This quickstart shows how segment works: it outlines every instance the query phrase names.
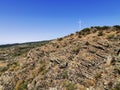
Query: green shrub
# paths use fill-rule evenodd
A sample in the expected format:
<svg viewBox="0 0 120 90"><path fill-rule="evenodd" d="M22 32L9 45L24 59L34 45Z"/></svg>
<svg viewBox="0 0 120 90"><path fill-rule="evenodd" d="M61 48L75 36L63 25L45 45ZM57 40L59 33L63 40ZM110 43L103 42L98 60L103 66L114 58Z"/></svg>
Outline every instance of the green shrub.
<svg viewBox="0 0 120 90"><path fill-rule="evenodd" d="M101 79L101 76L102 72L97 72L94 77L95 77L95 78L97 81L100 77Z"/></svg>
<svg viewBox="0 0 120 90"><path fill-rule="evenodd" d="M120 90L120 82L117 84L116 84L115 88L112 90Z"/></svg>
<svg viewBox="0 0 120 90"><path fill-rule="evenodd" d="M91 34L90 33L90 28L86 28L81 31L83 35Z"/></svg>
<svg viewBox="0 0 120 90"><path fill-rule="evenodd" d="M65 79L66 78L68 78L68 72L67 71L63 71L62 73L62 77Z"/></svg>
<svg viewBox="0 0 120 90"><path fill-rule="evenodd" d="M101 32L100 30L97 35L100 36L104 35L103 34L102 30Z"/></svg>
<svg viewBox="0 0 120 90"><path fill-rule="evenodd" d="M81 47L77 46L73 48L72 52L77 55L79 53L80 49L80 48Z"/></svg>
<svg viewBox="0 0 120 90"><path fill-rule="evenodd" d="M91 44L87 41L86 43L85 41L85 45L87 45L87 46Z"/></svg>
<svg viewBox="0 0 120 90"><path fill-rule="evenodd" d="M80 31L76 31L76 34L79 34Z"/></svg>
<svg viewBox="0 0 120 90"><path fill-rule="evenodd" d="M12 62L7 65L8 67L15 66L17 66L15 67L19 66L19 63L17 62Z"/></svg>
<svg viewBox="0 0 120 90"><path fill-rule="evenodd" d="M111 27L107 26L104 26L100 28L104 30L106 29L109 29Z"/></svg>
<svg viewBox="0 0 120 90"><path fill-rule="evenodd" d="M28 83L27 82L23 82L19 87L19 90L27 90L27 85Z"/></svg>
<svg viewBox="0 0 120 90"><path fill-rule="evenodd" d="M114 70L115 75L116 74L120 74L120 65L118 64L119 65L115 65Z"/></svg>
<svg viewBox="0 0 120 90"><path fill-rule="evenodd" d="M63 83L63 86L66 87L66 90L76 90L76 88L77 88L75 84L68 81L67 81Z"/></svg>
<svg viewBox="0 0 120 90"><path fill-rule="evenodd" d="M0 67L0 72L4 72L8 70L8 67Z"/></svg>
<svg viewBox="0 0 120 90"><path fill-rule="evenodd" d="M40 61L39 73L40 71L41 75L45 75L48 71L46 68L45 62L44 61Z"/></svg>
<svg viewBox="0 0 120 90"><path fill-rule="evenodd" d="M63 40L63 38L58 38L58 42L59 41Z"/></svg>
<svg viewBox="0 0 120 90"><path fill-rule="evenodd" d="M90 28L85 28L81 31L88 32L90 31Z"/></svg>
<svg viewBox="0 0 120 90"><path fill-rule="evenodd" d="M91 26L90 28L93 29L95 27Z"/></svg>
<svg viewBox="0 0 120 90"><path fill-rule="evenodd" d="M94 28L98 29L98 30L102 28L99 26L95 26Z"/></svg>
<svg viewBox="0 0 120 90"><path fill-rule="evenodd" d="M116 29L120 29L120 25L114 25L116 26L112 26L115 27Z"/></svg>
<svg viewBox="0 0 120 90"><path fill-rule="evenodd" d="M101 26L97 26L93 27L99 30L103 30L111 28L108 26L104 26L100 27Z"/></svg>
<svg viewBox="0 0 120 90"><path fill-rule="evenodd" d="M73 36L75 34L71 33L70 36Z"/></svg>
<svg viewBox="0 0 120 90"><path fill-rule="evenodd" d="M1 57L0 56L0 61L5 61L6 59L7 58Z"/></svg>
<svg viewBox="0 0 120 90"><path fill-rule="evenodd" d="M82 36L80 35L78 35L78 38L82 38Z"/></svg>
<svg viewBox="0 0 120 90"><path fill-rule="evenodd" d="M83 30L79 31L78 31L75 33L79 35L77 36L81 38L82 35L84 35L90 34L90 28L84 28Z"/></svg>

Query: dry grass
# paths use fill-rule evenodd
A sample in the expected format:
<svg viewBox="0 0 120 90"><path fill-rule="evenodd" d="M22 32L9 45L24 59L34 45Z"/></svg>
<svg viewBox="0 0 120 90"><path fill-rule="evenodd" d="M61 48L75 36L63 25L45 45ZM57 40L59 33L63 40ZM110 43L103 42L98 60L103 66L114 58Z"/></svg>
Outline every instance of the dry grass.
<svg viewBox="0 0 120 90"><path fill-rule="evenodd" d="M115 36L116 32L111 32L109 33L108 33L106 38L109 39L113 39Z"/></svg>
<svg viewBox="0 0 120 90"><path fill-rule="evenodd" d="M19 89L20 87L20 86L23 82L23 80L18 80L16 84L15 89L16 90L21 90Z"/></svg>

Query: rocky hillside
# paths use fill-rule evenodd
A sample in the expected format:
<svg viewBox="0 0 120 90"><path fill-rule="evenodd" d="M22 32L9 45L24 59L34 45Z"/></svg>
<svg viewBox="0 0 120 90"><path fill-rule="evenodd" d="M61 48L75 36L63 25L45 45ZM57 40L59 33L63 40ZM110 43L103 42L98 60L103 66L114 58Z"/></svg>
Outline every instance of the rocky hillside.
<svg viewBox="0 0 120 90"><path fill-rule="evenodd" d="M110 27L106 26L102 27L96 27L86 28L81 31L74 34L69 35L62 38L59 38L55 40L48 42L42 46L41 45L37 45L34 47L28 49L27 50L27 46L23 48L24 47L8 47L0 48L0 90L120 90L120 26L116 25L117 26ZM18 52L21 51L20 55Z"/></svg>

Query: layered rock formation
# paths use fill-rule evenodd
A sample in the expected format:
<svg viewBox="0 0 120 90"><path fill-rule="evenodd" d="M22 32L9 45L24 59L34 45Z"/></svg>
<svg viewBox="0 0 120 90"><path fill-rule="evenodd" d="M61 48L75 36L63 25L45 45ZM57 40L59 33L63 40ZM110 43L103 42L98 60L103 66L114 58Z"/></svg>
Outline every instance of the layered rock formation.
<svg viewBox="0 0 120 90"><path fill-rule="evenodd" d="M5 57L8 61L1 61L1 67L0 86L0 90L120 90L120 27L116 26L112 27L103 26L105 27L95 27L87 28L81 31L74 34L69 35L65 37L53 40L46 44L42 46L35 46L37 47L31 49L27 52L21 55L17 56L13 58L14 62L7 57L7 53L1 54L0 55Z"/></svg>

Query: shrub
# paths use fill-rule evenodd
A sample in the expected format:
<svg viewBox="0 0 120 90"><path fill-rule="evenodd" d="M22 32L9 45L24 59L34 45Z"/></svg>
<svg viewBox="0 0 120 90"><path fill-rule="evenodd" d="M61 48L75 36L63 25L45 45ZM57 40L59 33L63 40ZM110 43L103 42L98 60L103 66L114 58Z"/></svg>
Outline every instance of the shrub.
<svg viewBox="0 0 120 90"><path fill-rule="evenodd" d="M8 67L0 67L0 72L4 72L8 70Z"/></svg>
<svg viewBox="0 0 120 90"><path fill-rule="evenodd" d="M90 28L85 28L81 31L88 32L90 31Z"/></svg>
<svg viewBox="0 0 120 90"><path fill-rule="evenodd" d="M79 53L80 49L80 48L81 47L77 46L73 48L72 52L77 55Z"/></svg>
<svg viewBox="0 0 120 90"><path fill-rule="evenodd" d="M79 31L76 31L76 34L79 34Z"/></svg>
<svg viewBox="0 0 120 90"><path fill-rule="evenodd" d="M103 34L102 30L101 32L100 30L97 35L100 36L104 35Z"/></svg>
<svg viewBox="0 0 120 90"><path fill-rule="evenodd" d="M78 31L75 33L79 35L77 36L81 38L81 35L85 35L90 34L90 28L86 28L78 32Z"/></svg>
<svg viewBox="0 0 120 90"><path fill-rule="evenodd" d="M59 41L63 40L63 38L58 38L58 42Z"/></svg>
<svg viewBox="0 0 120 90"><path fill-rule="evenodd" d="M115 27L116 29L120 29L120 25L114 25L116 26L112 26Z"/></svg>
<svg viewBox="0 0 120 90"><path fill-rule="evenodd" d="M109 29L111 27L107 26L104 26L100 28L102 29L106 30L104 29Z"/></svg>
<svg viewBox="0 0 120 90"><path fill-rule="evenodd" d="M65 79L66 78L68 78L68 72L67 71L63 71L62 73L62 77Z"/></svg>
<svg viewBox="0 0 120 90"><path fill-rule="evenodd" d="M39 73L40 71L41 75L45 75L48 71L46 68L45 62L44 61L40 61Z"/></svg>
<svg viewBox="0 0 120 90"><path fill-rule="evenodd" d="M102 72L97 72L94 77L95 77L96 81L97 80L101 77Z"/></svg>
<svg viewBox="0 0 120 90"><path fill-rule="evenodd" d="M72 60L73 58L73 56L69 56L68 59L68 60Z"/></svg>
<svg viewBox="0 0 120 90"><path fill-rule="evenodd" d="M76 88L77 88L75 84L68 81L67 81L63 83L63 86L66 87L66 90L76 90Z"/></svg>
<svg viewBox="0 0 120 90"><path fill-rule="evenodd" d="M87 45L87 46L91 44L87 41L86 43L85 41L85 45Z"/></svg>
<svg viewBox="0 0 120 90"><path fill-rule="evenodd" d="M18 80L16 86L15 85L15 90L22 90L20 89L19 89L21 84L23 83L23 80Z"/></svg>
<svg viewBox="0 0 120 90"><path fill-rule="evenodd" d="M78 38L82 38L82 36L80 35L78 35Z"/></svg>
<svg viewBox="0 0 120 90"><path fill-rule="evenodd" d="M115 33L111 33L107 35L107 39L111 39L115 37Z"/></svg>
<svg viewBox="0 0 120 90"><path fill-rule="evenodd" d="M73 36L75 34L71 33L70 36Z"/></svg>
<svg viewBox="0 0 120 90"><path fill-rule="evenodd" d="M15 67L19 66L19 63L17 62L12 62L7 65L10 69L10 67Z"/></svg>
<svg viewBox="0 0 120 90"><path fill-rule="evenodd" d="M120 90L120 82L117 84L116 84L115 88L112 90Z"/></svg>
<svg viewBox="0 0 120 90"><path fill-rule="evenodd" d="M25 82L24 82L19 86L19 90L26 90L27 88L27 84L29 83Z"/></svg>
<svg viewBox="0 0 120 90"><path fill-rule="evenodd" d="M114 73L119 74L120 74L120 65L118 64L119 65L115 65L114 69Z"/></svg>
<svg viewBox="0 0 120 90"><path fill-rule="evenodd" d="M95 26L94 28L98 29L98 30L102 28L99 26Z"/></svg>
<svg viewBox="0 0 120 90"><path fill-rule="evenodd" d="M93 29L95 27L91 26L90 28Z"/></svg>
<svg viewBox="0 0 120 90"><path fill-rule="evenodd" d="M111 28L108 26L104 26L100 27L101 26L97 26L93 27L99 30L103 30Z"/></svg>
<svg viewBox="0 0 120 90"><path fill-rule="evenodd" d="M6 59L7 58L1 57L0 56L0 61L5 61Z"/></svg>
<svg viewBox="0 0 120 90"><path fill-rule="evenodd" d="M90 28L86 28L81 31L84 35L90 34Z"/></svg>

